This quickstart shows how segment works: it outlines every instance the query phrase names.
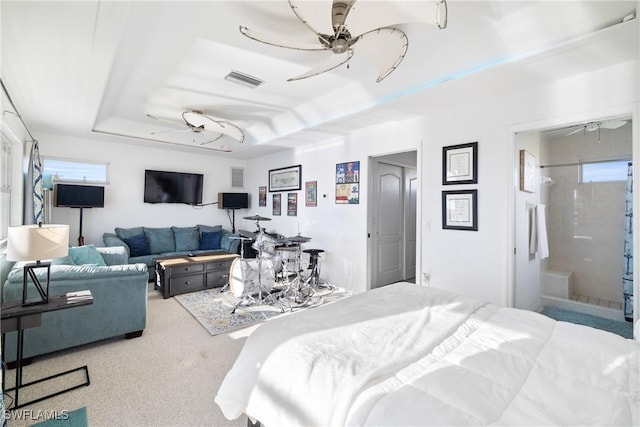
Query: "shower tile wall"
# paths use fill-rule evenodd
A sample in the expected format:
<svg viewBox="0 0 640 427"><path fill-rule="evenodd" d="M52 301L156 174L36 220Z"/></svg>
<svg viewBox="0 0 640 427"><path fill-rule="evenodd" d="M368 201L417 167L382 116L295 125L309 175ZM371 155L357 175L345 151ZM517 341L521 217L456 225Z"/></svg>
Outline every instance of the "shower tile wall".
<svg viewBox="0 0 640 427"><path fill-rule="evenodd" d="M542 262L545 269L573 271L577 294L619 302L622 301L621 282L624 239L624 206L626 182L579 183L579 166L541 168L542 177L550 177L553 183L541 184L541 200L546 206L550 257ZM602 130L599 143L597 132L582 133L568 137L562 135L544 140L541 152L541 164L559 164L593 160L619 158L625 156L631 157L631 137L618 137L619 132Z"/></svg>

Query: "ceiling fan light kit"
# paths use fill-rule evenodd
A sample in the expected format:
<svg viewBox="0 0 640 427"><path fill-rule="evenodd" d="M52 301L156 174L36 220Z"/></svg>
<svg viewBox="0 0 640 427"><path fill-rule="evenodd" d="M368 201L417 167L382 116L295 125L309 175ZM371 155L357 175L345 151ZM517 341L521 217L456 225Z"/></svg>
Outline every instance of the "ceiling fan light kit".
<svg viewBox="0 0 640 427"><path fill-rule="evenodd" d="M439 29L446 29L448 17L446 0L435 0L411 3L416 10L413 14L392 13L392 5L388 16L378 16L374 25L384 24L373 29L366 26L366 5L373 3L354 0L334 0L330 12L332 34L318 31L303 14L308 12L315 16L313 8L306 4L307 10L303 11L303 1L289 0L290 8L299 21L317 36L319 44L313 44L291 41L274 34L254 31L244 26L239 27L240 33L253 40L270 45L297 50L322 51L331 51L334 57L298 76L289 78L288 81L300 80L330 71L349 61L355 53L354 49L359 51L374 61L378 69L378 77L375 81L380 82L395 70L406 55L408 47L408 38L404 32L394 26L402 23L423 22L434 25ZM352 35L353 28L349 29L355 20L359 35ZM398 18L401 22L385 21ZM318 19L317 25L321 25L323 17ZM317 28L326 28L325 24ZM355 12L363 9L365 12ZM346 22L351 17L350 23Z"/></svg>

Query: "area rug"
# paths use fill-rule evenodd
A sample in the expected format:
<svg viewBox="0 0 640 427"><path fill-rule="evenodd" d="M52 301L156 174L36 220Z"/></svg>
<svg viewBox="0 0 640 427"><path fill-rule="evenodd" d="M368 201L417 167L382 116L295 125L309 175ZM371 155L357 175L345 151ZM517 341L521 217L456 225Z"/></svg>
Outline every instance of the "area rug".
<svg viewBox="0 0 640 427"><path fill-rule="evenodd" d="M61 413L58 414L57 418L52 419L33 424L34 427L88 427L87 414L86 407L82 407L73 411Z"/></svg>
<svg viewBox="0 0 640 427"><path fill-rule="evenodd" d="M174 297L211 335L223 334L252 326L277 316L303 309L308 309L332 302L350 295L350 293L340 288L319 290L304 304L291 303L285 299L273 301L267 304L238 305L240 299L236 297L229 291L222 292L218 289L211 289L179 295Z"/></svg>
<svg viewBox="0 0 640 427"><path fill-rule="evenodd" d="M573 311L550 306L545 306L541 312L543 314L556 320L585 325L595 328L611 332L622 336L626 338L633 338L633 327L631 322L617 321L593 315Z"/></svg>

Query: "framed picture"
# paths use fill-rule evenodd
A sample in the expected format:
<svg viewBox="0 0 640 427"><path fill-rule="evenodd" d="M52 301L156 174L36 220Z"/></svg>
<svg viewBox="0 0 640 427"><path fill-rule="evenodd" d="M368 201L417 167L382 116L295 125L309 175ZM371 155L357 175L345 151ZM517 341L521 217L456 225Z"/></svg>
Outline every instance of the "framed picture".
<svg viewBox="0 0 640 427"><path fill-rule="evenodd" d="M359 204L359 183L351 183L349 184L336 184L336 195L335 204Z"/></svg>
<svg viewBox="0 0 640 427"><path fill-rule="evenodd" d="M478 231L477 214L477 190L462 190L458 191L442 191L442 224L443 229L463 230L474 231Z"/></svg>
<svg viewBox="0 0 640 427"><path fill-rule="evenodd" d="M443 156L442 160L443 164L443 168L442 181L443 185L464 184L476 184L478 181L477 175L478 169L477 142L463 144L443 147Z"/></svg>
<svg viewBox="0 0 640 427"><path fill-rule="evenodd" d="M317 181L309 181L305 183L305 207L317 207Z"/></svg>
<svg viewBox="0 0 640 427"><path fill-rule="evenodd" d="M530 153L525 150L520 150L519 186L521 191L532 193L536 191L536 159L534 155Z"/></svg>
<svg viewBox="0 0 640 427"><path fill-rule="evenodd" d="M349 162L336 164L336 184L355 183L359 183L359 161Z"/></svg>
<svg viewBox="0 0 640 427"><path fill-rule="evenodd" d="M296 193L288 193L287 198L287 215L290 216L297 216L297 198L298 194Z"/></svg>
<svg viewBox="0 0 640 427"><path fill-rule="evenodd" d="M270 170L269 171L269 192L273 192L293 190L301 190L301 165L294 166Z"/></svg>
<svg viewBox="0 0 640 427"><path fill-rule="evenodd" d="M266 207L267 205L267 186L260 186L259 189L259 207Z"/></svg>
<svg viewBox="0 0 640 427"><path fill-rule="evenodd" d="M274 194L272 197L272 215L276 216L280 216L281 214L281 194Z"/></svg>

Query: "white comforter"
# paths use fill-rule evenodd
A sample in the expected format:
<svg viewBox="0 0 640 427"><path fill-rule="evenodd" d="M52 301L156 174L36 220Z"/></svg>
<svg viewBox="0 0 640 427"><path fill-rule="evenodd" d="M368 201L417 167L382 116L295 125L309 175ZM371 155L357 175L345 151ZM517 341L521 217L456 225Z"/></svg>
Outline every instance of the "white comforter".
<svg viewBox="0 0 640 427"><path fill-rule="evenodd" d="M268 426L389 425L638 425L640 401L640 346L637 342L594 329L555 321L532 312L501 308L440 291L409 284L396 284L371 291L325 306L266 322L251 335L232 369L225 378L215 399L227 418L235 419L244 413Z"/></svg>

